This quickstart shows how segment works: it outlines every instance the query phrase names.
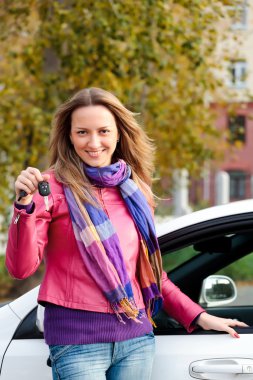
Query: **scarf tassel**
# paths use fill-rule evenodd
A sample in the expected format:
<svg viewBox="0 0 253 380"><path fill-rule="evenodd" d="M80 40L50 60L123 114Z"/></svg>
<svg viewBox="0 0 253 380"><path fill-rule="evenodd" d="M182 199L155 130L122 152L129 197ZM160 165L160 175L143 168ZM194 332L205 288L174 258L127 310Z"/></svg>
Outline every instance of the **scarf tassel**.
<svg viewBox="0 0 253 380"><path fill-rule="evenodd" d="M123 298L117 303L111 304L111 306L118 319L121 323L126 323L123 319L121 315L121 314L125 314L126 318L131 319L138 323L142 323L143 322L138 319L142 317L142 313L137 309L134 303L134 301L131 301L127 298Z"/></svg>
<svg viewBox="0 0 253 380"><path fill-rule="evenodd" d="M152 317L154 308L154 303L155 303L154 299L150 300L149 299L148 306L146 309L147 316L150 322L155 329L157 326Z"/></svg>

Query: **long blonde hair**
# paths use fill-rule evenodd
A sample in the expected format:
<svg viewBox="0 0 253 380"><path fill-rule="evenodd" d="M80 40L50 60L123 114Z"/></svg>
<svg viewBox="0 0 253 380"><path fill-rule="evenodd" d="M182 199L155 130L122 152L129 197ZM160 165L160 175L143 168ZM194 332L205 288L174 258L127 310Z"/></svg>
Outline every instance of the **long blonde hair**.
<svg viewBox="0 0 253 380"><path fill-rule="evenodd" d="M91 201L91 186L83 171L83 162L76 153L70 140L71 122L71 116L74 110L78 108L93 105L101 105L105 107L114 115L116 123L120 136L120 140L113 155L113 160L122 159L131 166L133 179L141 189L151 204L153 204L153 197L150 188L152 182L154 150L152 142L137 122L135 118L135 114L129 110L111 93L99 88L92 87L81 90L63 104L59 106L54 116L50 145L51 160L50 165L54 170L57 180L71 187L82 201Z"/></svg>

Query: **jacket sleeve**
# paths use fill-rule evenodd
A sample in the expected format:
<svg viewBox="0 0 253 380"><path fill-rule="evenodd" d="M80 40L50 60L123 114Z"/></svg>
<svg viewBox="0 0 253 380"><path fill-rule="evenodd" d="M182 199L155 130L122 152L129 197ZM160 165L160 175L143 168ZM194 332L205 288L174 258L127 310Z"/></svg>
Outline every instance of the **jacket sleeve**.
<svg viewBox="0 0 253 380"><path fill-rule="evenodd" d="M46 212L43 197L36 194L34 197L35 208L31 214L26 213L25 209L18 210L14 205L14 213L9 227L6 254L6 266L11 276L18 279L23 279L29 277L36 271L42 260L45 247L46 247L48 239L48 230L51 217L52 204L48 211Z"/></svg>
<svg viewBox="0 0 253 380"><path fill-rule="evenodd" d="M196 303L194 302L186 295L174 284L169 280L165 271L163 271L162 276L162 294L164 299L163 302L163 308L166 312L169 315L176 320L185 327L188 332L192 332L196 327L193 322L194 322L195 318L201 313L206 311Z"/></svg>

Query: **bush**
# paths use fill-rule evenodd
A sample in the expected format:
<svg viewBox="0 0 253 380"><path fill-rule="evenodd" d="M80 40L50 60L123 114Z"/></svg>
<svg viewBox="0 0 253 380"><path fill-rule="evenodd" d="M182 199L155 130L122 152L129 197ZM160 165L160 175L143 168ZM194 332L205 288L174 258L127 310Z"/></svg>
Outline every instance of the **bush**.
<svg viewBox="0 0 253 380"><path fill-rule="evenodd" d="M3 299L9 298L9 295L13 286L14 279L12 279L8 273L8 272L5 265L5 257L6 256L2 255L0 257L0 298Z"/></svg>

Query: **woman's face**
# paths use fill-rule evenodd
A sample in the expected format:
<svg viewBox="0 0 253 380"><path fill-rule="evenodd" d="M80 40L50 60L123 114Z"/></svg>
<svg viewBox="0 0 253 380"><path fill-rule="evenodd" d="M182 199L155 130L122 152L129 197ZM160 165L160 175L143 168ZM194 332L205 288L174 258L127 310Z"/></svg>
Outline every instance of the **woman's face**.
<svg viewBox="0 0 253 380"><path fill-rule="evenodd" d="M113 154L116 148L117 142L119 135L114 116L107 108L101 105L92 105L78 108L73 111L71 118L71 127L70 138L76 152L85 164L94 167L103 167L111 164Z"/></svg>

